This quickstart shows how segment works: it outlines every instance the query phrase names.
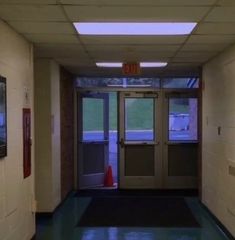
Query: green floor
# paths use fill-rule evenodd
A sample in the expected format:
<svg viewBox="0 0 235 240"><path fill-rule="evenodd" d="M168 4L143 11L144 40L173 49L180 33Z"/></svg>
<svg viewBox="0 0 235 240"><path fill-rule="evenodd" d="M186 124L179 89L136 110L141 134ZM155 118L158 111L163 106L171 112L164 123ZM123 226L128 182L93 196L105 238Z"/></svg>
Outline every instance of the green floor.
<svg viewBox="0 0 235 240"><path fill-rule="evenodd" d="M115 227L107 228L80 228L76 227L78 221L91 200L89 197L74 197L72 194L56 212L52 218L42 218L37 221L37 229L36 240L117 240L121 239L126 240L200 240L219 240L228 239L215 223L206 211L200 205L197 198L189 197L186 198L187 203L199 223L201 224L202 228L129 228L125 227L119 228Z"/></svg>

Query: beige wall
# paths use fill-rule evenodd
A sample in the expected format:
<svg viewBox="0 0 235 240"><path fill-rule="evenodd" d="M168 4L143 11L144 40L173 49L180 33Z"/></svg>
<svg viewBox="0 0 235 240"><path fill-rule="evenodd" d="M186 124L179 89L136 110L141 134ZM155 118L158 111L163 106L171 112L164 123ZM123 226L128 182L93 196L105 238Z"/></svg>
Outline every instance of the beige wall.
<svg viewBox="0 0 235 240"><path fill-rule="evenodd" d="M57 207L61 200L60 179L60 105L60 84L59 86L60 78L59 65L52 60L46 59L37 59L35 62L35 132L35 173L36 189L37 211L40 212L52 212Z"/></svg>
<svg viewBox="0 0 235 240"><path fill-rule="evenodd" d="M35 227L34 216L32 207L32 203L34 199L34 147L32 147L32 175L24 180L23 175L23 161L22 128L22 107L30 107L32 112L32 139L34 144L33 127L33 62L32 45L30 44L14 31L1 21L0 22L0 75L1 75L7 78L7 116L8 132L8 156L0 160L0 240L26 240L31 239L35 232ZM24 98L26 90L29 94L29 102Z"/></svg>
<svg viewBox="0 0 235 240"><path fill-rule="evenodd" d="M229 173L229 166L235 166L235 45L203 67L203 83L204 87L203 94L203 127L202 131L203 135L202 150L202 198L203 202L212 212L228 229L235 237L235 176ZM218 134L218 127L221 127L221 135Z"/></svg>

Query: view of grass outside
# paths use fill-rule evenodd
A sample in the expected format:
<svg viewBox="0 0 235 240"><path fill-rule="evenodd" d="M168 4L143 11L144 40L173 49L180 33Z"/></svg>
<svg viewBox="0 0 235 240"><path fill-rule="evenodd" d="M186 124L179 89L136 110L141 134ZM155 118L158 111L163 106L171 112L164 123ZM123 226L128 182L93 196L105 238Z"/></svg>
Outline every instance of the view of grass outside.
<svg viewBox="0 0 235 240"><path fill-rule="evenodd" d="M152 118L153 110L153 103L152 99L130 99L132 98L126 100L126 109L128 110L127 121L127 130L151 130L153 127L153 116ZM83 131L103 131L103 99L97 99L85 98L83 104ZM117 130L117 95L114 91L113 93L109 93L109 130ZM176 99L171 103L170 112L172 114L189 114L189 108L188 99Z"/></svg>
<svg viewBox="0 0 235 240"><path fill-rule="evenodd" d="M134 98L129 98L125 100L125 106L126 126L126 130L153 130L153 126L154 126L153 120L154 116L153 117L154 109L153 111L154 106L154 102L153 99L147 99L140 98L142 99Z"/></svg>
<svg viewBox="0 0 235 240"><path fill-rule="evenodd" d="M104 126L103 125L103 116L104 118L103 109L103 99L83 98L83 130L86 131L99 131L103 130Z"/></svg>

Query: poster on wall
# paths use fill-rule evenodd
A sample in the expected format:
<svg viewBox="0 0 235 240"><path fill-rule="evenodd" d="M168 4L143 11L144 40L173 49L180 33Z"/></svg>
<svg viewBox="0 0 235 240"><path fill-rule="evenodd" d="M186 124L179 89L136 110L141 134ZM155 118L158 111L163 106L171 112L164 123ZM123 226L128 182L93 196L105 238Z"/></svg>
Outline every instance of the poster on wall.
<svg viewBox="0 0 235 240"><path fill-rule="evenodd" d="M6 112L7 114L6 107L6 78L0 76L0 158L2 158L6 156L7 154L7 121Z"/></svg>
<svg viewBox="0 0 235 240"><path fill-rule="evenodd" d="M31 112L29 108L24 108L23 111L23 170L24 178L26 178L31 175Z"/></svg>

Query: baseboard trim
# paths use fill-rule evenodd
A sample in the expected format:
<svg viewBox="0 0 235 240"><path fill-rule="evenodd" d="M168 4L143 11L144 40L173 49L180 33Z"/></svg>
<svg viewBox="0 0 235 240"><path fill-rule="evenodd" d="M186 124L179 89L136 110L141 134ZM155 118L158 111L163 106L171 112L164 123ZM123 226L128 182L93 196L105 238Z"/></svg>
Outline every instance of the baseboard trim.
<svg viewBox="0 0 235 240"><path fill-rule="evenodd" d="M36 240L36 234L30 239L32 240Z"/></svg>
<svg viewBox="0 0 235 240"><path fill-rule="evenodd" d="M36 212L36 220L42 218L52 218L53 216L59 209L64 203L70 195L74 194L74 190L72 190L72 191L67 194L67 195L58 205L52 212Z"/></svg>
<svg viewBox="0 0 235 240"><path fill-rule="evenodd" d="M219 228L226 236L227 238L231 240L235 240L235 238L231 233L223 224L210 210L208 207L201 202L200 202L203 208L204 210L205 208L205 210L215 222L216 224Z"/></svg>

